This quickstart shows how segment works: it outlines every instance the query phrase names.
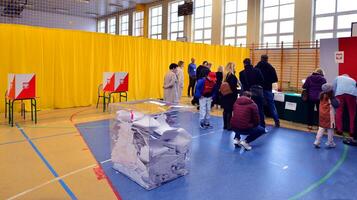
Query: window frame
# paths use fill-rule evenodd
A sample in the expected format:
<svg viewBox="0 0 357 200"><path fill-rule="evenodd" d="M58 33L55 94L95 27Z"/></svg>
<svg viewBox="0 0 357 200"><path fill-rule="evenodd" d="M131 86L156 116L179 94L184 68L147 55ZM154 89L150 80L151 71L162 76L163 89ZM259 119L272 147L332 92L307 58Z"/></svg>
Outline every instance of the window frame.
<svg viewBox="0 0 357 200"><path fill-rule="evenodd" d="M100 19L102 20L98 20L97 23L97 32L100 33L106 33L106 22L107 24L106 19ZM101 25L102 21L104 23L103 26ZM104 30L101 30L102 29Z"/></svg>
<svg viewBox="0 0 357 200"><path fill-rule="evenodd" d="M149 8L149 38L154 39L162 39L162 35L163 31L162 32L163 19L163 15L162 10L163 12L163 7L160 3L159 5L156 5ZM152 16L152 10L159 8L161 9L161 13L160 15ZM159 24L152 25L153 18L161 18L161 23ZM158 27L160 26L161 28L158 33L153 34L152 31L153 26Z"/></svg>
<svg viewBox="0 0 357 200"><path fill-rule="evenodd" d="M144 36L144 11L137 11L133 13L133 34L131 35L136 36ZM138 20L136 14L138 14L141 13L141 18L139 19ZM138 21L140 23L140 27L137 27L136 25ZM136 34L136 33L138 29L140 33L138 34Z"/></svg>
<svg viewBox="0 0 357 200"><path fill-rule="evenodd" d="M129 35L129 13L126 13L121 15L119 17L119 35ZM123 22L123 18L126 17L127 17L127 21ZM126 29L123 29L123 25L125 25L126 23L127 27Z"/></svg>
<svg viewBox="0 0 357 200"><path fill-rule="evenodd" d="M223 3L223 31L222 44L225 45L229 45L224 42L227 40L234 40L234 46L246 46L247 42L248 20L248 1L250 0L244 0L247 1L247 6L246 10L240 10L239 12L238 4L239 6L238 2L243 0L224 0ZM226 15L231 14L232 14L235 13L236 15L236 24L226 25ZM232 1L236 1L236 7L234 12L226 12L226 6L227 2L231 2ZM238 23L237 18L238 20L238 15L239 13L243 13L246 12L247 18L246 22L244 23ZM234 36L232 37L226 37L226 28L231 28L229 27L234 27L235 31ZM243 27L241 26L245 26L246 31L246 35L244 36L238 36L238 27ZM245 39L245 43L239 43L238 45L238 40L240 39Z"/></svg>
<svg viewBox="0 0 357 200"><path fill-rule="evenodd" d="M111 17L110 16L107 20L107 33L109 34L113 34L113 35L117 34L117 17L115 16ZM115 21L114 26L112 23L111 25L111 20L115 19L113 20L115 20L114 23ZM114 27L114 32L111 32L111 28Z"/></svg>
<svg viewBox="0 0 357 200"><path fill-rule="evenodd" d="M351 28L338 28L338 17L340 16L352 14L357 14L357 10L347 11L338 11L338 1L340 0L334 0L335 2L335 9L333 13L317 14L316 15L317 7L317 0L314 0L313 3L314 12L313 15L313 33L312 37L314 41L317 40L316 34L332 34L332 38L338 38L338 34L341 33L346 32L350 32L351 30ZM321 18L323 17L333 17L333 29L325 30L316 30L317 26L317 18Z"/></svg>
<svg viewBox="0 0 357 200"><path fill-rule="evenodd" d="M211 4L206 4L206 1L210 1L208 0L201 0L204 1L203 6L197 7L196 8L196 4L197 0L195 1L194 2L194 9L196 12L197 8L203 8L203 17L196 18L196 13L194 13L192 18L193 22L192 24L193 36L193 42L198 43L202 43L211 44L212 42L212 26L213 10L212 8L213 4L213 0L209 0L211 1ZM201 28L196 29L196 23L195 23L197 19L202 19L203 21L203 27ZM205 27L204 22L206 18L211 18L211 22L210 27ZM200 39L196 39L195 36L196 31L202 31L202 38ZM206 9L205 8L211 6L210 15L206 15ZM209 40L208 38L205 38L205 31L209 31L211 36L210 36Z"/></svg>
<svg viewBox="0 0 357 200"><path fill-rule="evenodd" d="M170 2L169 1L168 10L168 39L176 41L178 36L182 35L183 38L184 34L184 16L178 16L178 9L176 12L172 12L172 5L178 3L178 5L181 5L186 1L182 0L178 0ZM177 31L172 31L172 25L173 23L177 23ZM172 15L175 14L177 15L177 21L171 21L172 19ZM177 36L175 39L171 38L172 33L173 34L176 34ZM182 30L180 30L180 23L182 23Z"/></svg>
<svg viewBox="0 0 357 200"><path fill-rule="evenodd" d="M294 41L295 23L295 19L296 13L295 8L295 4L297 0L293 0L295 1L291 3L281 3L280 4L281 0L277 0L280 2L276 5L270 6L265 7L265 0L261 0L261 21L260 25L261 29L260 39L262 44L266 44L265 39L267 37L276 37L276 42L270 46L268 43L269 47L276 47L280 46L281 43L280 38L286 36L292 36L292 42ZM294 16L289 18L285 18L281 19L281 12L280 10L282 6L286 6L287 5L293 5L294 9ZM265 14L264 9L268 8L272 8L277 6L278 10L278 15L277 19L274 19L264 20ZM292 32L282 33L280 33L281 28L280 27L280 23L283 22L288 22L290 21L294 22L293 23L293 28ZM277 29L276 33L272 33L264 34L264 25L268 23L277 23ZM289 42L283 42L286 43L291 43Z"/></svg>

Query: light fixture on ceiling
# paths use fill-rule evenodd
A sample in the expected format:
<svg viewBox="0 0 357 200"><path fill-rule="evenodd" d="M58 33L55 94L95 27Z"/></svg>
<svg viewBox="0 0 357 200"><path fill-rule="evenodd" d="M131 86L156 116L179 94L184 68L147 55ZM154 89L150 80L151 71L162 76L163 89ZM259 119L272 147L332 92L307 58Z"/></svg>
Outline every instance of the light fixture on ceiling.
<svg viewBox="0 0 357 200"><path fill-rule="evenodd" d="M56 11L62 13L69 13L69 10L68 9L56 8L52 8Z"/></svg>
<svg viewBox="0 0 357 200"><path fill-rule="evenodd" d="M122 8L123 6L119 4L111 3L109 3L109 6L112 7L117 7Z"/></svg>
<svg viewBox="0 0 357 200"><path fill-rule="evenodd" d="M96 17L100 16L99 15L98 13L90 12L85 12L85 14L90 15Z"/></svg>
<svg viewBox="0 0 357 200"><path fill-rule="evenodd" d="M90 0L78 0L79 2L84 3L90 3Z"/></svg>

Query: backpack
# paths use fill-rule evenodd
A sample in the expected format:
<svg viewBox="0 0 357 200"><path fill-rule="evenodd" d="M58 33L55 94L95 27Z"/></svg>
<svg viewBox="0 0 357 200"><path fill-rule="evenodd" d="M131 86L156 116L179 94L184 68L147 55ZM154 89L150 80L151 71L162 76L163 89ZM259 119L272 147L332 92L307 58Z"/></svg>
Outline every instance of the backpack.
<svg viewBox="0 0 357 200"><path fill-rule="evenodd" d="M211 96L216 83L215 81L211 81L206 78L205 79L204 86L202 94L204 96Z"/></svg>

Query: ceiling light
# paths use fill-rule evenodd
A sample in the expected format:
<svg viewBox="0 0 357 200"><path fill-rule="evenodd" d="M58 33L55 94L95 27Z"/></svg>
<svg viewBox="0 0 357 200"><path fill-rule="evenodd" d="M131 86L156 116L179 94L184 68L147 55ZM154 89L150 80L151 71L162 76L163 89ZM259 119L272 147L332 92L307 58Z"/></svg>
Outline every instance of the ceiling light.
<svg viewBox="0 0 357 200"><path fill-rule="evenodd" d="M63 13L69 13L69 10L60 8L54 8L55 11Z"/></svg>
<svg viewBox="0 0 357 200"><path fill-rule="evenodd" d="M79 2L84 3L90 3L90 0L78 0Z"/></svg>
<svg viewBox="0 0 357 200"><path fill-rule="evenodd" d="M124 7L122 5L113 3L110 3L109 6L114 7Z"/></svg>

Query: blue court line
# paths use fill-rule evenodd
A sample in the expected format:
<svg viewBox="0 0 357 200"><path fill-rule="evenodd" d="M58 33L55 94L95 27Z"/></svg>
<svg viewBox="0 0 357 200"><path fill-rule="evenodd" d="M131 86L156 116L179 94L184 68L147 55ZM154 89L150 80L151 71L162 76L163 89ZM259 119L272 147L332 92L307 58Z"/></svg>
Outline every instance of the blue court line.
<svg viewBox="0 0 357 200"><path fill-rule="evenodd" d="M30 144L34 150L41 159L44 162L47 167L56 178L60 178L59 177L57 173L47 160L45 158L39 150L32 141L27 135L21 127L16 123L15 126L19 129L22 134ZM77 198L74 194L62 179L60 179L58 180L61 185L71 198L73 200L77 200Z"/></svg>
<svg viewBox="0 0 357 200"><path fill-rule="evenodd" d="M60 136L67 135L75 134L79 132L72 131L72 132L61 133L59 134L51 135L47 136L37 137L31 139L32 141L35 140L43 139L48 138ZM17 140L8 142L0 143L0 146L9 144L13 144L18 143L25 142L28 140Z"/></svg>

